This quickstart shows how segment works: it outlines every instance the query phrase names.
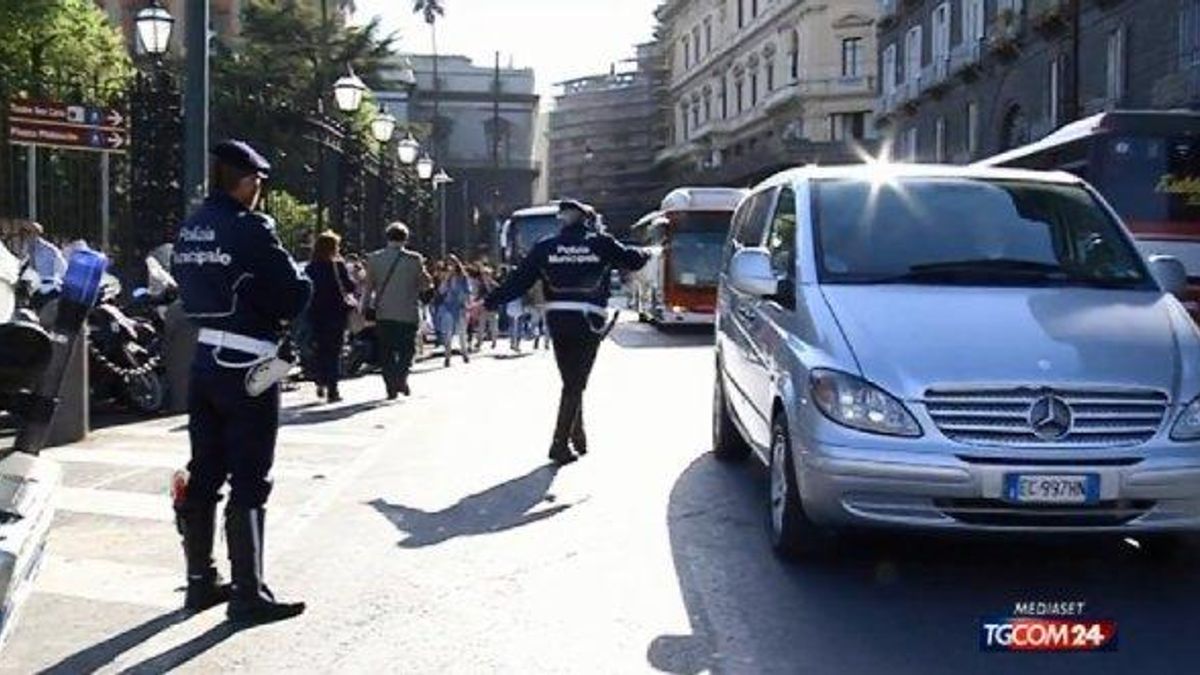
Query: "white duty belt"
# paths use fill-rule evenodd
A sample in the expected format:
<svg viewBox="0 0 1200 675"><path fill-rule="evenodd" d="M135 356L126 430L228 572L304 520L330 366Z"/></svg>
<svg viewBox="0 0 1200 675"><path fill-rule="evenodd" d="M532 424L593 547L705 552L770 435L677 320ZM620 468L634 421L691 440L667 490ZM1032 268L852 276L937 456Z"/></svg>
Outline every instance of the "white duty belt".
<svg viewBox="0 0 1200 675"><path fill-rule="evenodd" d="M230 349L263 358L273 357L278 351L278 345L273 342L253 338L235 333L206 328L199 330L198 342L219 349Z"/></svg>
<svg viewBox="0 0 1200 675"><path fill-rule="evenodd" d="M605 325L598 330L589 320L588 325L595 334L600 335L602 339L608 335L615 326L620 316L619 312L611 312L607 309L587 302L575 301L550 301L543 304L543 309L548 312L553 311L573 311L580 312L587 316L597 316L605 320Z"/></svg>

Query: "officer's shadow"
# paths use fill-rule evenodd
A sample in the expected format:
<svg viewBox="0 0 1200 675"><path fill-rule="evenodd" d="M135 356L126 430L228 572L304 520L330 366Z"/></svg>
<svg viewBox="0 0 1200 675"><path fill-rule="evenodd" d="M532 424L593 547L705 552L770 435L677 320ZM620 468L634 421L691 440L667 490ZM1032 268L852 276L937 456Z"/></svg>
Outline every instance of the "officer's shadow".
<svg viewBox="0 0 1200 675"><path fill-rule="evenodd" d="M368 503L408 536L398 543L402 548L417 548L439 544L454 538L500 532L545 520L570 508L575 504L555 504L556 498L549 492L558 468L548 463L524 475L463 498L454 505L440 511L430 512L377 499ZM553 504L547 508L535 509L546 504Z"/></svg>
<svg viewBox="0 0 1200 675"><path fill-rule="evenodd" d="M69 656L41 671L41 675L77 675L81 673L93 673L112 665L119 656L150 640L157 635L193 617L192 613L180 609L158 616ZM224 621L202 633L161 653L130 666L122 668L121 673L165 673L188 662L243 630L247 627Z"/></svg>

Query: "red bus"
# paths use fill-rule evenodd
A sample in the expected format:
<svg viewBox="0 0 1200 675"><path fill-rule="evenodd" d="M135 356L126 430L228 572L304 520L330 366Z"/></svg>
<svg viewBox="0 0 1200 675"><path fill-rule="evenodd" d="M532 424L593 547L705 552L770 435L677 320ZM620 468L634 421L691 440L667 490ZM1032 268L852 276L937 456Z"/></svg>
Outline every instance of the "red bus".
<svg viewBox="0 0 1200 675"><path fill-rule="evenodd" d="M676 188L663 199L660 210L646 215L631 228L634 244L649 247L654 253L652 260L640 271L632 275L632 299L640 320L663 324L710 324L714 321L720 266L733 212L747 192L742 189L719 187Z"/></svg>
<svg viewBox="0 0 1200 675"><path fill-rule="evenodd" d="M1119 214L1146 254L1165 254L1178 258L1188 271L1189 289L1181 299L1193 317L1200 317L1200 113L1187 111L1115 111L1095 115L1069 124L1038 141L981 161L978 165L1068 171L1086 180L1098 190Z"/></svg>

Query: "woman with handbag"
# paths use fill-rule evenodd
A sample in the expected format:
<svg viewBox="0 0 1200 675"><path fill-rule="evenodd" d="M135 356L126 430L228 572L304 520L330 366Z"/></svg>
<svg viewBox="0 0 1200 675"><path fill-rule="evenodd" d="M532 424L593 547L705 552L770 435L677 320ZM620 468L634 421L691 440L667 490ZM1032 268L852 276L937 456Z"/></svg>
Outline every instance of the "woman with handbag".
<svg viewBox="0 0 1200 675"><path fill-rule="evenodd" d="M313 375L319 397L327 396L329 402L338 402L342 400L339 390L340 362L350 313L356 311L359 305L354 282L339 252L340 238L336 233L328 230L318 235L314 247L312 258L306 267L306 272L313 285L313 296L308 311L311 333L316 344Z"/></svg>

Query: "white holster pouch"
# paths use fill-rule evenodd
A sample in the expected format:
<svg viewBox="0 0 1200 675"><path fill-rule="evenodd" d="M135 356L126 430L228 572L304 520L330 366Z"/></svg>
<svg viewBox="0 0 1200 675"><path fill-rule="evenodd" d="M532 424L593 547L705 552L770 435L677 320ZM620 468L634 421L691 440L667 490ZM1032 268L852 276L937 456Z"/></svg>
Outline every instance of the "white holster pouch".
<svg viewBox="0 0 1200 675"><path fill-rule="evenodd" d="M279 344L224 331L204 328L199 331L198 343L214 347L213 359L221 367L232 369L246 369L245 386L248 396L256 397L287 376L295 364L278 357ZM254 356L250 361L227 361L220 356L223 349L230 349Z"/></svg>

